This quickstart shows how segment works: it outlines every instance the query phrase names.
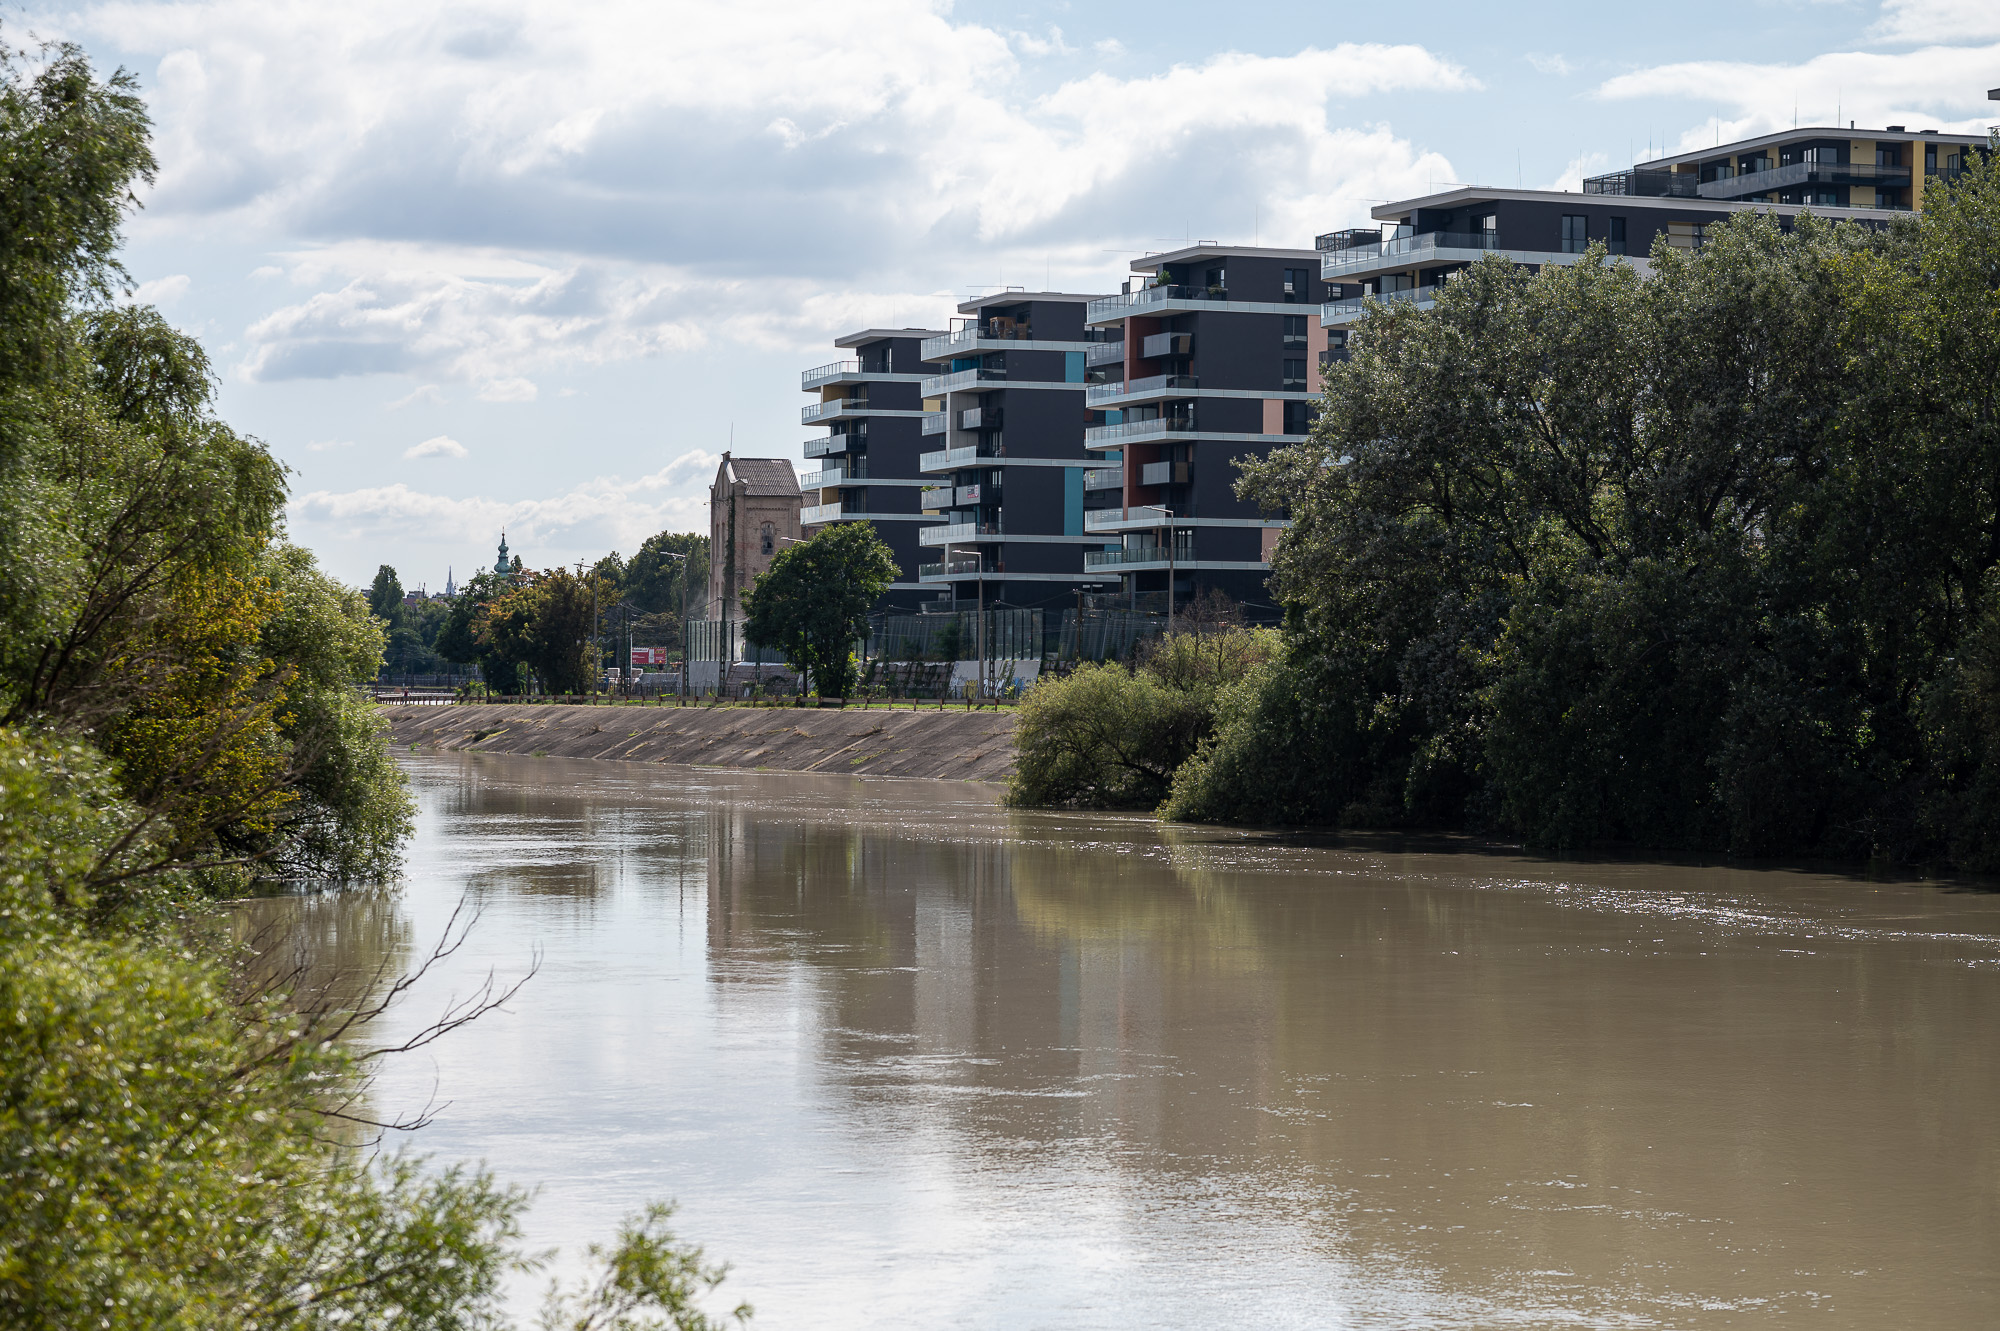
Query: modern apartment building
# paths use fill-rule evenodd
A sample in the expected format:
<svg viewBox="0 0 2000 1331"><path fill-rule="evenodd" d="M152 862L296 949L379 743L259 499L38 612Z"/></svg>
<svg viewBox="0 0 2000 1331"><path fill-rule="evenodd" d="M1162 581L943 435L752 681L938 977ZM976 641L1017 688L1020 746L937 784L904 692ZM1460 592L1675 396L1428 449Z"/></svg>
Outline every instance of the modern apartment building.
<svg viewBox="0 0 2000 1331"><path fill-rule="evenodd" d="M1272 548L1283 524L1234 495L1237 459L1260 456L1308 431L1318 386L1314 354L1322 345L1320 310L1327 294L1314 250L1203 245L1145 257L1124 293L1092 301L1086 317L1097 340L1085 357L1093 379L1086 391L1093 422L1084 439L1101 464L1085 476L1085 529L1098 546L1085 555L1086 569L1114 578L1128 594L1172 592L1180 603L1213 586L1239 601L1261 603Z"/></svg>
<svg viewBox="0 0 2000 1331"><path fill-rule="evenodd" d="M802 388L818 399L802 410L803 423L828 426L828 435L807 441L804 452L811 470L799 478L807 500L800 519L807 536L831 523L869 520L890 548L901 573L883 600L883 608L913 610L924 593L917 576L920 563L931 554L919 545L919 527L933 520L922 511L921 490L934 482L920 471L919 459L926 446L921 386L930 372L919 350L936 329L865 329L836 340L835 344L855 356L803 372Z"/></svg>
<svg viewBox="0 0 2000 1331"><path fill-rule="evenodd" d="M923 501L932 523L917 537L929 553L919 573L934 610L983 603L1028 608L1060 602L1082 582L1095 580L1085 566L1084 476L1092 461L1085 449L1086 310L1090 295L1011 290L962 303L952 330L926 340L920 353L936 370L921 386L928 411L922 426L928 445L920 467L931 483Z"/></svg>
<svg viewBox="0 0 2000 1331"><path fill-rule="evenodd" d="M1317 238L1323 278L1340 287L1323 309L1330 358L1344 355L1347 328L1362 317L1366 297L1428 305L1450 275L1491 252L1531 267L1573 263L1596 240L1643 269L1656 237L1664 235L1671 246L1693 249L1702 243L1706 226L1748 209L1775 213L1786 226L1802 212L1884 226L1892 213L1922 208L1925 190L1959 174L1988 143L1984 138L1894 127L1883 130L1798 129L1648 161L1630 169L1585 180L1581 193L1465 186L1372 209L1377 226L1332 232Z"/></svg>

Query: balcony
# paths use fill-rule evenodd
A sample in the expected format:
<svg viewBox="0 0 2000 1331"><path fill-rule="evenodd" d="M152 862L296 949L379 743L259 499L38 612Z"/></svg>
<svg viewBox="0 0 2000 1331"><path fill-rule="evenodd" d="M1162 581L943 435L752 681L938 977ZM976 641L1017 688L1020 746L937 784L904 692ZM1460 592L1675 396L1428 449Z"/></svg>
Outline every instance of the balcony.
<svg viewBox="0 0 2000 1331"><path fill-rule="evenodd" d="M1905 188L1911 184L1911 167L1877 166L1871 163L1800 162L1782 165L1771 169L1730 176L1701 182L1698 187L1701 198L1732 199L1812 185L1858 185L1875 188Z"/></svg>
<svg viewBox="0 0 2000 1331"><path fill-rule="evenodd" d="M1152 486L1187 483L1190 477L1191 464L1183 461L1161 461L1142 464L1140 480L1143 485Z"/></svg>
<svg viewBox="0 0 2000 1331"><path fill-rule="evenodd" d="M1120 363L1125 359L1124 343L1122 338L1116 342L1092 343L1085 352L1086 365L1092 367Z"/></svg>
<svg viewBox="0 0 2000 1331"><path fill-rule="evenodd" d="M960 542L997 539L1001 537L1000 522L985 523L960 523L920 528L918 532L918 544L934 546Z"/></svg>
<svg viewBox="0 0 2000 1331"><path fill-rule="evenodd" d="M1168 522L1166 511L1156 506L1134 506L1129 509L1113 508L1085 512L1085 530L1096 530L1112 528L1161 526Z"/></svg>
<svg viewBox="0 0 2000 1331"><path fill-rule="evenodd" d="M944 434L948 427L948 412L925 413L921 421L921 434L926 435Z"/></svg>
<svg viewBox="0 0 2000 1331"><path fill-rule="evenodd" d="M919 580L940 578L959 575L970 575L980 573L983 566L978 558L963 558L944 562L919 564Z"/></svg>
<svg viewBox="0 0 2000 1331"><path fill-rule="evenodd" d="M1386 305L1413 303L1419 308L1426 308L1433 304L1442 283L1423 286L1384 293L1379 295L1328 302L1321 306L1321 321L1324 326L1353 321L1363 315L1370 299Z"/></svg>
<svg viewBox="0 0 2000 1331"><path fill-rule="evenodd" d="M802 409L802 423L808 424L841 417L849 417L865 413L870 409L866 397L834 399L808 405Z"/></svg>
<svg viewBox="0 0 2000 1331"><path fill-rule="evenodd" d="M1086 406L1092 409L1101 409L1103 405L1125 398L1154 393L1198 389L1199 381L1197 376L1185 375L1159 375L1086 387Z"/></svg>
<svg viewBox="0 0 2000 1331"><path fill-rule="evenodd" d="M974 430L1000 428L1002 424L1003 410L997 407L962 409L959 414L959 428L963 430Z"/></svg>
<svg viewBox="0 0 2000 1331"><path fill-rule="evenodd" d="M1320 235L1315 238L1315 248L1322 253L1357 248L1362 246L1379 247L1382 238L1380 227L1370 228L1352 228Z"/></svg>
<svg viewBox="0 0 2000 1331"><path fill-rule="evenodd" d="M998 450L986 446L969 445L921 454L919 458L919 470L925 472L943 471L973 465L984 459L1003 456Z"/></svg>
<svg viewBox="0 0 2000 1331"><path fill-rule="evenodd" d="M1086 447L1094 447L1126 441L1135 441L1193 432L1197 429L1193 416L1173 416L1086 428L1084 435Z"/></svg>
<svg viewBox="0 0 2000 1331"><path fill-rule="evenodd" d="M967 389L989 383L1004 384L1008 375L1004 368L974 368L925 378L920 385L921 395L926 398L941 396L945 393Z"/></svg>
<svg viewBox="0 0 2000 1331"><path fill-rule="evenodd" d="M1105 491L1121 489L1123 484L1123 467L1104 467L1085 470L1083 488L1087 491Z"/></svg>
<svg viewBox="0 0 2000 1331"><path fill-rule="evenodd" d="M831 363L805 371L802 375L802 388L807 391L812 391L827 382L847 376L861 374L861 363L857 360L845 360Z"/></svg>
<svg viewBox="0 0 2000 1331"><path fill-rule="evenodd" d="M1228 302L1229 296L1226 288L1171 285L1154 285L1135 291L1092 300L1087 307L1087 322L1099 322L1139 312L1149 307L1175 301L1198 302Z"/></svg>
<svg viewBox="0 0 2000 1331"><path fill-rule="evenodd" d="M800 514L801 525L823 524L841 519L843 515L843 505L838 503L802 507Z"/></svg>
<svg viewBox="0 0 2000 1331"><path fill-rule="evenodd" d="M864 442L866 437L847 434L833 434L821 438L809 439L804 446L804 455L808 458L822 457L846 452L851 445Z"/></svg>
<svg viewBox="0 0 2000 1331"><path fill-rule="evenodd" d="M801 490L820 489L867 483L865 474L852 473L846 466L836 466L802 474L798 479Z"/></svg>
<svg viewBox="0 0 2000 1331"><path fill-rule="evenodd" d="M1680 198L1701 198L1696 175L1691 172L1678 172L1662 169L1635 168L1582 181L1582 194L1640 197Z"/></svg>
<svg viewBox="0 0 2000 1331"><path fill-rule="evenodd" d="M1149 335L1142 339L1141 355L1148 358L1186 356L1192 354L1192 333L1163 332Z"/></svg>
<svg viewBox="0 0 2000 1331"><path fill-rule="evenodd" d="M1123 565L1165 565L1168 561L1165 547L1148 547L1135 550L1085 551L1084 562L1086 568L1116 567Z"/></svg>
<svg viewBox="0 0 2000 1331"><path fill-rule="evenodd" d="M1459 232L1437 231L1393 237L1382 241L1379 246L1364 246L1323 252L1322 277L1328 280L1337 280L1338 275L1386 263L1401 264L1414 262L1468 260L1501 249L1496 231Z"/></svg>
<svg viewBox="0 0 2000 1331"><path fill-rule="evenodd" d="M950 332L924 340L920 345L920 357L925 360L938 360L951 356L967 354L984 342L1001 341L1033 341L1032 325L1028 322L1005 317L994 317L982 320L954 320L955 325Z"/></svg>

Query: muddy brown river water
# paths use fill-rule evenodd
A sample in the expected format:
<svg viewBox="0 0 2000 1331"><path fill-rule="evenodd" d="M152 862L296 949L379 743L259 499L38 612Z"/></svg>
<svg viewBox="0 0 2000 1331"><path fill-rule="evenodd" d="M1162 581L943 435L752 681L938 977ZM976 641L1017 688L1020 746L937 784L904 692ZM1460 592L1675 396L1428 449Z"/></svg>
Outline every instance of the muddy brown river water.
<svg viewBox="0 0 2000 1331"><path fill-rule="evenodd" d="M693 770L490 754L408 758L423 812L399 894L276 902L330 966L407 965L434 941L462 897L480 909L470 940L379 1033L413 1030L488 971L541 970L511 1006L384 1070L378 1108L443 1107L418 1144L441 1159L484 1159L505 1179L540 1186L529 1238L572 1259L648 1199L678 1198L680 1228L734 1267L723 1293L754 1303L759 1327L1984 1327L2000 1324L2000 897L1969 886L1768 870L1552 860L1164 829L1143 818L1008 812L982 785Z"/></svg>

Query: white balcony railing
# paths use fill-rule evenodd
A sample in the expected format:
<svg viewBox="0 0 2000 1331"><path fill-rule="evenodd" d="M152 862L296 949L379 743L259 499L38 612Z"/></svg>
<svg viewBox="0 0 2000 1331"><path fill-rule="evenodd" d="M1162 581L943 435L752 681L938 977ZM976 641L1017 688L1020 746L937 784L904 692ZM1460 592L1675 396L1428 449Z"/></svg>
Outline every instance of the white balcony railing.
<svg viewBox="0 0 2000 1331"><path fill-rule="evenodd" d="M809 424L838 416L864 413L868 411L869 405L866 399L832 399L818 403L809 404L802 409L802 423Z"/></svg>
<svg viewBox="0 0 2000 1331"><path fill-rule="evenodd" d="M974 445L924 453L919 456L919 470L925 472L943 471L976 464L980 459L993 456Z"/></svg>
<svg viewBox="0 0 2000 1331"><path fill-rule="evenodd" d="M830 380L861 372L861 363L857 360L845 360L831 363L805 371L802 375L802 388L809 391Z"/></svg>
<svg viewBox="0 0 2000 1331"><path fill-rule="evenodd" d="M926 413L922 418L921 427L921 435L934 435L946 433L948 425L948 413L942 412Z"/></svg>
<svg viewBox="0 0 2000 1331"><path fill-rule="evenodd" d="M1193 420L1179 417L1162 417L1153 419L1086 428L1084 432L1085 444L1092 446L1117 441L1129 441L1195 432L1196 427Z"/></svg>
<svg viewBox="0 0 2000 1331"><path fill-rule="evenodd" d="M1190 375L1157 375L1086 387L1086 405L1094 409L1109 401L1156 392L1181 389L1194 390L1198 388L1198 377Z"/></svg>
<svg viewBox="0 0 2000 1331"><path fill-rule="evenodd" d="M970 388L983 383L1005 384L1007 373L1004 368L973 368L925 378L920 384L920 393L926 398L939 396L949 392Z"/></svg>
<svg viewBox="0 0 2000 1331"><path fill-rule="evenodd" d="M819 524L839 520L843 515L843 505L839 503L808 506L801 509L800 518L801 524Z"/></svg>
<svg viewBox="0 0 2000 1331"><path fill-rule="evenodd" d="M809 490L836 487L857 483L864 483L862 479L853 477L845 466L822 469L802 474L798 479L801 490Z"/></svg>

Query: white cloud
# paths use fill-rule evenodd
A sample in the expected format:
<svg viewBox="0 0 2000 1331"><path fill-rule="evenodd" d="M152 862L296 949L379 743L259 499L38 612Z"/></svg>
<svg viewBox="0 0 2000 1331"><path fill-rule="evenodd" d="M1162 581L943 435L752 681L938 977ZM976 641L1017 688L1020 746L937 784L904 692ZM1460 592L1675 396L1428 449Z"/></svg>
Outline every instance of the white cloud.
<svg viewBox="0 0 2000 1331"><path fill-rule="evenodd" d="M191 284L189 276L182 273L142 282L133 291L130 299L136 305L161 305L170 303L187 292Z"/></svg>
<svg viewBox="0 0 2000 1331"><path fill-rule="evenodd" d="M354 447L353 441L347 440L324 440L308 442L306 446L308 452L323 452Z"/></svg>
<svg viewBox="0 0 2000 1331"><path fill-rule="evenodd" d="M1316 231L1456 172L1383 126L1342 127L1335 107L1385 91L1459 92L1480 86L1464 69L1420 46L1347 43L1277 56L1227 55L1127 79L1099 71L1048 88L1023 76L1020 60L1074 50L1057 28L1029 37L957 20L935 0L793 0L748 7L733 0L602 0L565 8L512 0L363 0L332 7L301 0L109 0L65 18L64 30L158 62L147 80L163 173L134 232L313 237L278 245L294 298L253 322L237 373L261 381L392 372L505 400L527 400L547 370L673 353L732 338L763 346L823 342L846 313L885 292L924 291L1031 269L1099 290L1115 281L1101 251L1144 248L1175 223L1214 237L1247 239L1261 211L1263 237L1302 244ZM932 298L903 317L941 318L951 302Z"/></svg>
<svg viewBox="0 0 2000 1331"><path fill-rule="evenodd" d="M314 540L341 542L405 539L418 532L424 545L445 551L488 547L504 527L510 542L531 565L547 566L582 553L621 549L630 554L649 535L664 530L702 530L707 525L707 486L719 461L716 454L690 449L656 472L629 482L617 477L600 477L548 498L509 501L483 496L456 498L416 490L404 483L339 492L319 490L297 497L289 506L290 526Z"/></svg>
<svg viewBox="0 0 2000 1331"><path fill-rule="evenodd" d="M1868 34L1875 40L1898 43L1948 43L2000 38L2000 7L1991 0L1884 0L1881 16Z"/></svg>
<svg viewBox="0 0 2000 1331"><path fill-rule="evenodd" d="M1543 188L1562 191L1581 192L1582 180L1589 176L1601 174L1610 168L1609 156L1601 152L1587 152L1577 158L1570 159L1566 164L1563 173Z"/></svg>
<svg viewBox="0 0 2000 1331"><path fill-rule="evenodd" d="M439 435L416 444L405 450L402 456L406 461L429 457L445 457L461 459L468 455L467 447L447 436Z"/></svg>
<svg viewBox="0 0 2000 1331"><path fill-rule="evenodd" d="M1122 56L1127 52L1123 43L1114 37L1101 39L1093 43L1093 50L1099 55L1106 58L1117 58Z"/></svg>
<svg viewBox="0 0 2000 1331"><path fill-rule="evenodd" d="M1984 133L1990 118L1984 96L1994 69L2000 67L2000 44L1981 47L1936 47L1904 53L1846 52L1825 54L1795 65L1718 61L1690 62L1659 66L1615 77L1600 85L1597 94L1608 99L1680 97L1729 112L1686 132L1676 150L1693 150L1704 145L1790 128L1794 123L1831 126L1853 121L1862 128L1880 128L1892 123L1951 132Z"/></svg>
<svg viewBox="0 0 2000 1331"><path fill-rule="evenodd" d="M1530 53L1524 57L1537 72L1548 75L1566 76L1574 72L1574 66L1561 54L1544 54Z"/></svg>

